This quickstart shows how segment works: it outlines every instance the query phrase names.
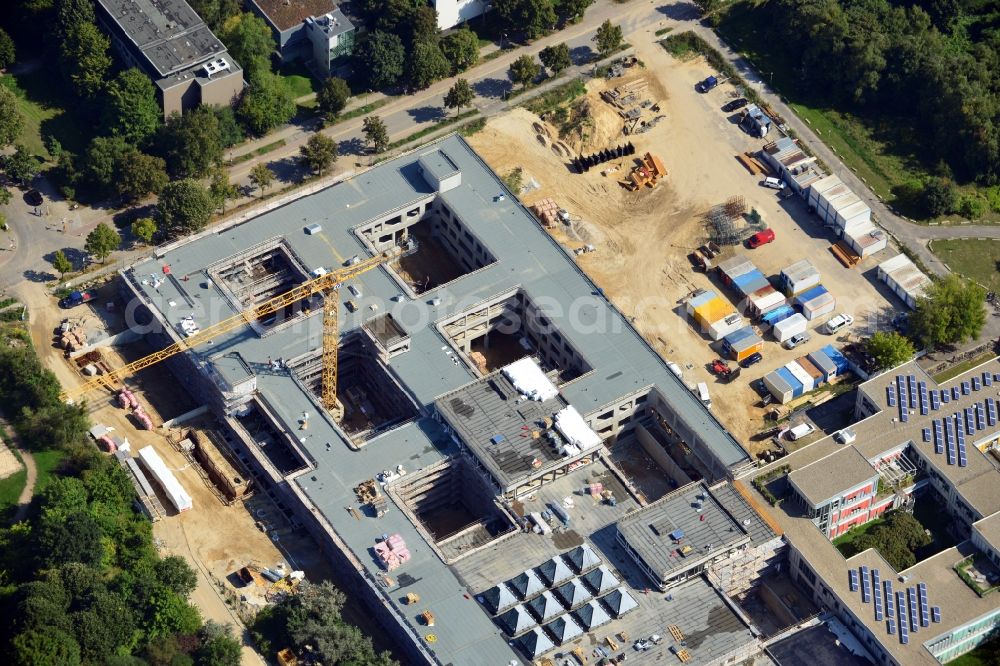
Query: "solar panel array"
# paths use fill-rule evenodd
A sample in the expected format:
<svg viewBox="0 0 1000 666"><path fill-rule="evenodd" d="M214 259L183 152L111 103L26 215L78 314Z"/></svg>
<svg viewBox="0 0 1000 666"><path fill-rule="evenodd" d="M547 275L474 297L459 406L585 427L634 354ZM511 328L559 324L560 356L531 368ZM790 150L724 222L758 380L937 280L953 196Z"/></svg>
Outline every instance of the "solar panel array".
<svg viewBox="0 0 1000 666"><path fill-rule="evenodd" d="M863 603L873 605L875 622L885 621L888 635L898 633L901 644L908 644L910 632L917 633L921 627L928 627L931 621L941 623L941 612L938 606L931 607L928 603L928 589L926 584L922 582L900 591L894 592L891 580L882 580L879 569L870 569L866 566L849 569L849 585L852 592L860 592Z"/></svg>

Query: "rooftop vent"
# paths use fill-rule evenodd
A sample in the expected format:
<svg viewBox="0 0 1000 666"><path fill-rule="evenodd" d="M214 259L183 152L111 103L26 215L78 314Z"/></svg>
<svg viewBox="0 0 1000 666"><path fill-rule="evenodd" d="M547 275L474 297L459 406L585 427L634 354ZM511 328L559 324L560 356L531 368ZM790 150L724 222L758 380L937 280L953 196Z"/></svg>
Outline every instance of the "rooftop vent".
<svg viewBox="0 0 1000 666"><path fill-rule="evenodd" d="M230 69L230 64L225 59L219 58L209 62L204 65L204 70L207 76L211 77L214 74L226 71Z"/></svg>

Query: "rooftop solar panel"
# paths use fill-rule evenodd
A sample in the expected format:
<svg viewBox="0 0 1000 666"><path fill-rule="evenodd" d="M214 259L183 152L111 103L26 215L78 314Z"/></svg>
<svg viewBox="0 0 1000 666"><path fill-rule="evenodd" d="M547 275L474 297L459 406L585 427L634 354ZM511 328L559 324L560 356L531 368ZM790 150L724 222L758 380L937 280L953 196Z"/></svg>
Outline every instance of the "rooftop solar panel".
<svg viewBox="0 0 1000 666"><path fill-rule="evenodd" d="M958 467L967 467L967 453L966 446L964 440L960 440L958 447Z"/></svg>
<svg viewBox="0 0 1000 666"><path fill-rule="evenodd" d="M956 386L951 388L951 396L953 400L958 400L960 396L960 392L959 387Z"/></svg>
<svg viewBox="0 0 1000 666"><path fill-rule="evenodd" d="M909 407L912 409L916 409L917 405L917 389L916 384L915 377L911 375L909 379L908 389Z"/></svg>
<svg viewBox="0 0 1000 666"><path fill-rule="evenodd" d="M922 437L924 442L930 442L931 440L931 429L929 428L923 428L922 431Z"/></svg>
<svg viewBox="0 0 1000 666"><path fill-rule="evenodd" d="M996 425L997 419L997 409L995 400L992 398L986 398L987 417L987 421L990 427Z"/></svg>
<svg viewBox="0 0 1000 666"><path fill-rule="evenodd" d="M891 618L894 617L894 599L892 589L891 581L884 581L885 607L886 616Z"/></svg>
<svg viewBox="0 0 1000 666"><path fill-rule="evenodd" d="M939 392L933 390L930 392L931 408L933 410L938 410L941 404Z"/></svg>
<svg viewBox="0 0 1000 666"><path fill-rule="evenodd" d="M965 416L966 434L971 434L975 432L975 427L974 412L972 408L966 408L965 412Z"/></svg>
<svg viewBox="0 0 1000 666"><path fill-rule="evenodd" d="M946 422L946 429L947 459L949 465L953 465L955 462L956 451L954 417L950 417Z"/></svg>
<svg viewBox="0 0 1000 666"><path fill-rule="evenodd" d="M909 630L915 633L918 631L917 600L916 590L913 586L907 589L907 598L908 602L907 615L909 623Z"/></svg>
<svg viewBox="0 0 1000 666"><path fill-rule="evenodd" d="M900 414L900 421L904 423L908 422L909 415L907 407L904 403L900 402L899 408Z"/></svg>
<svg viewBox="0 0 1000 666"><path fill-rule="evenodd" d="M985 419L985 409L982 402L978 402L975 407L976 423L977 430L982 430L986 428Z"/></svg>
<svg viewBox="0 0 1000 666"><path fill-rule="evenodd" d="M886 621L887 633L891 635L896 633L896 627L894 619L890 619Z"/></svg>
<svg viewBox="0 0 1000 666"><path fill-rule="evenodd" d="M941 390L940 393L941 403L945 404L949 403L950 399L950 393L946 390Z"/></svg>
<svg viewBox="0 0 1000 666"><path fill-rule="evenodd" d="M848 573L849 573L849 583L851 592L857 591L859 586L858 577L858 572L854 569L850 569Z"/></svg>
<svg viewBox="0 0 1000 666"><path fill-rule="evenodd" d="M923 627L929 627L929 610L927 596L927 588L925 583L918 583L918 595L920 618L920 625Z"/></svg>
<svg viewBox="0 0 1000 666"><path fill-rule="evenodd" d="M890 407L896 407L896 394L894 388L891 386L887 386L886 389L887 398L887 402Z"/></svg>
<svg viewBox="0 0 1000 666"><path fill-rule="evenodd" d="M963 395L969 395L971 391L971 387L969 381L962 381L961 384L961 391Z"/></svg>
<svg viewBox="0 0 1000 666"><path fill-rule="evenodd" d="M932 621L935 623L941 623L941 614L940 607L935 606L931 608Z"/></svg>
<svg viewBox="0 0 1000 666"><path fill-rule="evenodd" d="M984 385L988 387L992 385L992 375L988 372L982 372L982 380Z"/></svg>
<svg viewBox="0 0 1000 666"><path fill-rule="evenodd" d="M979 391L982 387L980 378L976 377L972 377L972 387L974 391Z"/></svg>
<svg viewBox="0 0 1000 666"><path fill-rule="evenodd" d="M996 381L1000 381L1000 373L993 373L993 380Z"/></svg>

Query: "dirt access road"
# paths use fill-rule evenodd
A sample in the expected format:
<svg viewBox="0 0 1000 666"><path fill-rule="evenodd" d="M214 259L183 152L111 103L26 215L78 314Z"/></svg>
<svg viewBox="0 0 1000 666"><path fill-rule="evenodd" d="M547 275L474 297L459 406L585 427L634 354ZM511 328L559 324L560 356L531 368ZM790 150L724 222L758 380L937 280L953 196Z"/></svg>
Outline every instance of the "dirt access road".
<svg viewBox="0 0 1000 666"><path fill-rule="evenodd" d="M578 263L633 322L646 339L666 358L683 366L686 382L710 381L714 411L738 439L754 453L769 446L749 440L764 427L764 410L756 406L758 399L748 382L824 344L844 342L813 332L811 341L793 351L784 350L773 340L766 341L763 361L729 384L717 383L706 367L720 353L683 315L683 300L696 288L712 289L733 301L733 296L709 275L693 271L687 255L709 237L704 214L733 195L743 195L748 209L756 208L778 237L774 243L752 251L735 246L727 254L746 254L765 274L772 275L799 258L809 258L822 274L824 285L839 299L840 307L859 318L857 329L885 325L898 305L874 281L874 265L896 252L890 250L871 257L853 271L844 269L827 250L832 239L796 198L786 202L764 187L735 160L736 153L759 150L767 141L745 135L720 108L736 94L732 86L724 85L706 94L695 93L694 84L713 71L699 58L684 62L673 59L647 34L625 35L647 67L628 70L625 77L607 81L591 80L585 104L590 120L582 136L575 132L560 139L558 127L521 108L491 120L485 129L469 139L478 152L501 175L521 166L525 182L535 179L540 187L521 195L526 205L550 197L580 221L551 231L570 250L591 243L597 251L577 256ZM602 175L602 171L617 165L612 161L579 175L569 170L570 157L620 144L629 139L635 144L638 156L649 150L662 159L670 175L655 188L629 193L616 182L632 166L632 158L623 159L618 172ZM626 137L621 134L623 120L599 95L601 90L643 79L648 83L643 97L659 103L666 118L646 133Z"/></svg>

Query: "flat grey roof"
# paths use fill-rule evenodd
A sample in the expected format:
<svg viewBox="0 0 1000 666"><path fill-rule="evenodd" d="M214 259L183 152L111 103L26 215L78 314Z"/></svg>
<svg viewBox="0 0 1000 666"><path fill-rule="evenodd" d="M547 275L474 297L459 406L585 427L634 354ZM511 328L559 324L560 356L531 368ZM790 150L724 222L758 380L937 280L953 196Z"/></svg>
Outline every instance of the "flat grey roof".
<svg viewBox="0 0 1000 666"><path fill-rule="evenodd" d="M234 351L217 356L211 359L213 365L218 373L222 377L232 386L234 386L253 377L254 373L253 371L238 352Z"/></svg>
<svg viewBox="0 0 1000 666"><path fill-rule="evenodd" d="M769 645L768 648L780 666L874 666L869 656L858 654L850 649L850 643L844 643L845 634L853 644L857 642L845 627L836 620L832 619L796 632L785 638Z"/></svg>
<svg viewBox="0 0 1000 666"><path fill-rule="evenodd" d="M519 400L520 394L507 377L499 371L479 381L475 382L443 396L436 401L435 407L456 430L462 440L504 488L562 462L563 458L544 435L533 439L532 432L545 430L541 423L568 405L561 395L545 401ZM532 466L537 459L539 466Z"/></svg>
<svg viewBox="0 0 1000 666"><path fill-rule="evenodd" d="M97 0L99 4L163 78L227 51L225 46L219 41L194 10L183 0Z"/></svg>
<svg viewBox="0 0 1000 666"><path fill-rule="evenodd" d="M842 492L878 475L876 471L864 456L853 446L848 446L815 462L793 471L789 474L789 479L804 498L817 507L826 501Z"/></svg>
<svg viewBox="0 0 1000 666"><path fill-rule="evenodd" d="M732 548L750 541L749 533L729 515L704 484L692 483L623 518L616 526L619 532L647 565L666 579L676 572L687 570L704 560L714 558ZM680 539L674 539L670 535L679 529L683 533ZM691 547L690 551L683 553L684 547Z"/></svg>
<svg viewBox="0 0 1000 666"><path fill-rule="evenodd" d="M412 299L393 300L402 290L383 266L350 282L361 287L358 312L350 313L340 298L340 332L348 336L376 312L391 312L398 326L410 336L411 350L389 359L389 371L426 413L438 397L478 379L472 368L455 361L448 342L433 325L495 296L520 287L534 300L576 306L563 313L546 312L553 324L594 370L560 387L563 396L585 416L598 413L624 396L655 385L682 424L697 435L723 465L747 466L750 457L611 304L459 135L451 135L415 152L397 157L350 179L229 228L208 229L198 237L158 250L158 255L125 271L132 287L174 327L191 314L201 328L238 314L204 269L279 234L309 270L338 268L354 255L370 256L352 229L392 211L405 210L436 198L454 211L497 259L493 264ZM400 531L415 557L400 570L417 580L406 591L417 591L425 602L416 608L400 605L395 589L385 599L418 628L416 614L431 603L438 618L433 649L443 663L507 663L514 653L493 623L482 613L470 613L463 586L398 509L379 519L355 520L343 507L356 504L352 486L400 463L412 471L459 452L435 421L426 418L383 433L355 452L350 450L341 431L325 418L313 418L301 444L318 466L296 481L372 576L378 569L368 552L375 535ZM317 308L311 316L262 338L247 326L234 330L191 352L199 360L236 349L251 366L266 362L267 357L293 359L321 349L323 321ZM295 421L302 412L316 413L318 403L289 374L258 374L258 392L297 438ZM442 149L462 172L462 185L442 194L434 193L417 168L421 154ZM154 288L149 276L161 274L165 264L176 278ZM323 231L308 236L305 225L320 223Z"/></svg>
<svg viewBox="0 0 1000 666"><path fill-rule="evenodd" d="M728 482L714 486L710 490L711 494L725 509L728 513L750 536L752 546L757 546L773 539L778 535L765 521L758 512L751 507L747 500L732 484Z"/></svg>
<svg viewBox="0 0 1000 666"><path fill-rule="evenodd" d="M1000 551L1000 511L975 522L974 526L982 535L985 540L994 548Z"/></svg>

